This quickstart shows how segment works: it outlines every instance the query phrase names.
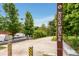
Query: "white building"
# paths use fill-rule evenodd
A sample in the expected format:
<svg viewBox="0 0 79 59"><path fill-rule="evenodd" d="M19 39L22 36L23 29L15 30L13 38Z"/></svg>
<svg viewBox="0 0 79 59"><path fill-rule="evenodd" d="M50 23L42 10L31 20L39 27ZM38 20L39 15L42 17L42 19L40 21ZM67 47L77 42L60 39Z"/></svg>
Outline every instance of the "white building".
<svg viewBox="0 0 79 59"><path fill-rule="evenodd" d="M7 37L9 33L7 32L0 32L0 41L2 41L6 40Z"/></svg>

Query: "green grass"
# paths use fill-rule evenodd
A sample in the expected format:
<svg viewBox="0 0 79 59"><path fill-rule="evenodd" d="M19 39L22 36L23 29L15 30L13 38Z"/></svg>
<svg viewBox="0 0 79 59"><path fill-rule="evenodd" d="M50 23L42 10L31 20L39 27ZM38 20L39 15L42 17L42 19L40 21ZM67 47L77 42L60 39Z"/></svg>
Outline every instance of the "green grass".
<svg viewBox="0 0 79 59"><path fill-rule="evenodd" d="M52 36L52 41L56 41L56 36Z"/></svg>
<svg viewBox="0 0 79 59"><path fill-rule="evenodd" d="M5 48L7 48L1 45L0 46L0 50L1 50Z"/></svg>
<svg viewBox="0 0 79 59"><path fill-rule="evenodd" d="M68 37L64 36L63 35L63 40L66 41L72 41L72 40L77 38L74 36L66 36ZM52 36L52 41L56 41L56 36ZM79 41L79 36L78 39Z"/></svg>
<svg viewBox="0 0 79 59"><path fill-rule="evenodd" d="M63 40L74 49L79 53L79 35L77 38L74 36L63 36ZM53 36L52 39L52 41L56 41L56 36Z"/></svg>

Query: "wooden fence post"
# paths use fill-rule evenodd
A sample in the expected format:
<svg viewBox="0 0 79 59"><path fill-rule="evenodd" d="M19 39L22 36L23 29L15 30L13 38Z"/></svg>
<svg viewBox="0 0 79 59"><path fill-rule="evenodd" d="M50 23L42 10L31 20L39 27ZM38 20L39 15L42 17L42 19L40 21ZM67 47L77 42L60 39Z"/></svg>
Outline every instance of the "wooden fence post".
<svg viewBox="0 0 79 59"><path fill-rule="evenodd" d="M8 43L8 56L12 56L12 40L9 40Z"/></svg>
<svg viewBox="0 0 79 59"><path fill-rule="evenodd" d="M33 56L33 46L31 47L29 47L29 56Z"/></svg>

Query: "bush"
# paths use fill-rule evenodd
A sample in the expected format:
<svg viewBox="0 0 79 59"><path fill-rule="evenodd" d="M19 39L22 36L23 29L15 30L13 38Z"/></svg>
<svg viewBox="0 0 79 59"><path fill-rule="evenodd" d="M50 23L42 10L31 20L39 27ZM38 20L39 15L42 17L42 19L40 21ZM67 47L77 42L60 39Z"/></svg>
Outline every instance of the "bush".
<svg viewBox="0 0 79 59"><path fill-rule="evenodd" d="M52 41L56 41L57 39L56 35L55 37L54 35L52 38ZM63 37L64 42L67 38L66 36L63 36Z"/></svg>
<svg viewBox="0 0 79 59"><path fill-rule="evenodd" d="M52 41L56 41L57 40L55 35L54 37L53 35L52 40Z"/></svg>
<svg viewBox="0 0 79 59"><path fill-rule="evenodd" d="M79 44L78 41L79 43L79 39L74 36L64 36L64 38L63 38L65 42L69 45L74 49L76 50L78 48Z"/></svg>
<svg viewBox="0 0 79 59"><path fill-rule="evenodd" d="M75 36L71 36L63 35L63 40L74 49L76 50L77 48L79 51L78 47L79 49L79 42L78 44L79 40L79 37L76 38ZM53 36L52 39L52 41L56 41L56 36Z"/></svg>
<svg viewBox="0 0 79 59"><path fill-rule="evenodd" d="M5 48L7 48L1 45L0 46L0 50L1 50Z"/></svg>
<svg viewBox="0 0 79 59"><path fill-rule="evenodd" d="M33 34L33 38L35 39L36 38L46 37L47 36L47 32L43 31L45 30L41 30L37 29L39 30L35 30Z"/></svg>
<svg viewBox="0 0 79 59"><path fill-rule="evenodd" d="M71 45L72 41L70 37L66 35L65 36L64 34L63 39L68 45Z"/></svg>
<svg viewBox="0 0 79 59"><path fill-rule="evenodd" d="M77 49L78 45L78 40L76 39L72 39L72 48Z"/></svg>

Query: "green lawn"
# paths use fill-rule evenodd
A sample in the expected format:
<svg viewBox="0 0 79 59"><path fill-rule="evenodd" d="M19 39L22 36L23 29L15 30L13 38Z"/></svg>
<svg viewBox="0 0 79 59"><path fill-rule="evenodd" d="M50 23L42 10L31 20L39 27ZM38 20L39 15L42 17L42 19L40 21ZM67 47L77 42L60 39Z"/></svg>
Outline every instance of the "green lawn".
<svg viewBox="0 0 79 59"><path fill-rule="evenodd" d="M1 45L0 46L0 50L1 50L5 48L7 48Z"/></svg>

